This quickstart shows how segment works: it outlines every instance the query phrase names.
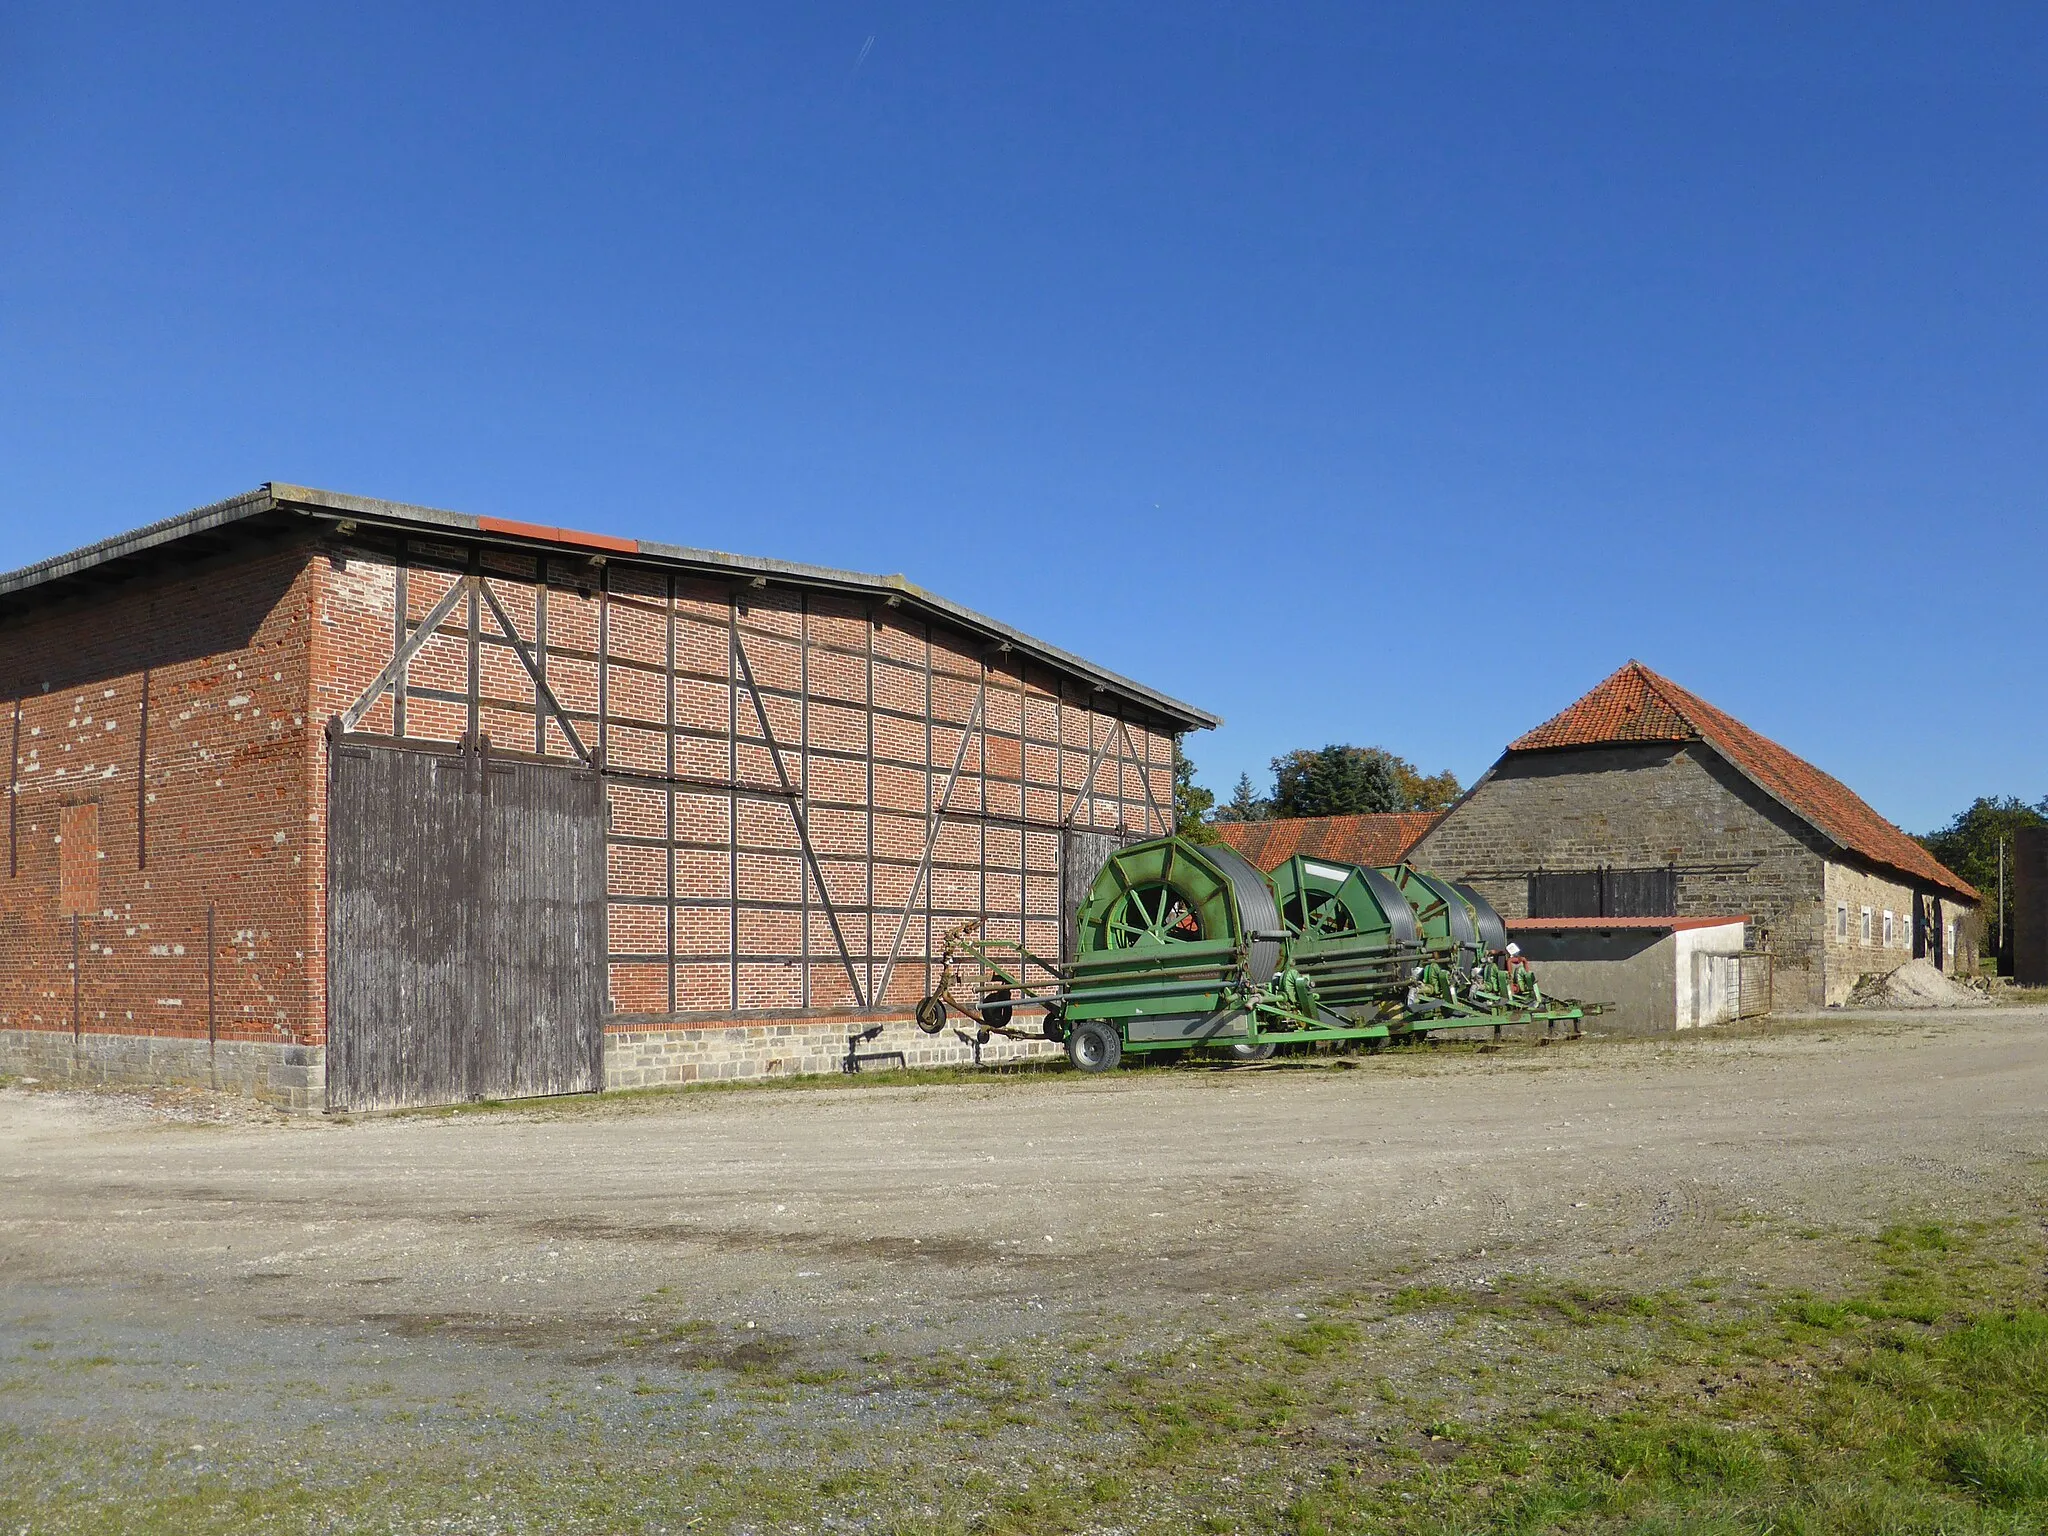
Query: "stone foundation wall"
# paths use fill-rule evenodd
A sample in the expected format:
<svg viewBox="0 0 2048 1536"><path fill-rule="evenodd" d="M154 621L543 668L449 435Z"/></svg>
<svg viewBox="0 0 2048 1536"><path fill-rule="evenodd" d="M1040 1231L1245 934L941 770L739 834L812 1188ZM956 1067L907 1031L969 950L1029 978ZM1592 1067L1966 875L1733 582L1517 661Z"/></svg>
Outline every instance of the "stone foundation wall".
<svg viewBox="0 0 2048 1536"><path fill-rule="evenodd" d="M901 1052L904 1066L917 1067L970 1064L975 1060L974 1046L949 1028L937 1036L923 1034L908 1017L887 1020L830 1018L641 1027L608 1032L605 1042L605 1086L612 1090L694 1082L842 1072L848 1053L848 1035L883 1021L883 1034L856 1047L862 1058ZM1011 1040L996 1036L980 1049L984 1064L1057 1055L1062 1048L1044 1040ZM896 1067L893 1057L885 1062L863 1061L862 1070Z"/></svg>
<svg viewBox="0 0 2048 1536"><path fill-rule="evenodd" d="M66 1031L0 1029L0 1075L33 1077L46 1084L193 1087L236 1093L288 1110L319 1112L325 1109L324 1047L230 1040L211 1047L203 1039L95 1034L75 1038ZM614 1090L697 1082L843 1072L850 1034L878 1021L840 1018L645 1026L606 1033L605 1089ZM883 1034L858 1045L863 1070L889 1069L898 1065L921 1067L973 1064L974 1046L949 1028L938 1036L925 1035L906 1017L883 1021ZM980 1049L984 1064L1057 1056L1062 1048L1046 1040L1008 1040L997 1036Z"/></svg>
<svg viewBox="0 0 2048 1536"><path fill-rule="evenodd" d="M32 1077L49 1084L172 1086L216 1089L240 1094L293 1111L318 1111L325 1107L324 1047L285 1043L226 1040L211 1046L201 1038L88 1034L77 1038L65 1031L0 1029L0 1074Z"/></svg>

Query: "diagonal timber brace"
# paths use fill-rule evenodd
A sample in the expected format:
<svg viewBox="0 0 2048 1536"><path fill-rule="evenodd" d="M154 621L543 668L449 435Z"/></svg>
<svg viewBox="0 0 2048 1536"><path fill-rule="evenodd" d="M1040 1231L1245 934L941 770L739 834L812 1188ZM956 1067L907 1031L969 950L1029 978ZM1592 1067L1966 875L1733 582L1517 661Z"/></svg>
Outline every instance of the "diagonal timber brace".
<svg viewBox="0 0 2048 1536"><path fill-rule="evenodd" d="M461 577L410 633L362 696L341 715L341 730L353 731L381 695L394 686L412 660L465 598L479 594L536 688L536 693L553 716L579 760L590 766L593 762L592 754L582 741L569 716L548 685L538 665L497 596L481 576L472 572Z"/></svg>
<svg viewBox="0 0 2048 1536"><path fill-rule="evenodd" d="M529 649L519 636L512 621L486 581L479 577L475 579L486 604L503 633L503 638L511 645L529 676L537 692L563 732L571 748L586 765L592 763L592 755L581 740L568 715L550 688Z"/></svg>
<svg viewBox="0 0 2048 1536"><path fill-rule="evenodd" d="M800 847L811 877L816 883L821 904L859 1008L868 1006L866 993L844 937L835 907L809 836L804 798L791 782L782 759L782 751L773 731L742 642L735 630L732 641L734 658L753 705L757 720L798 832Z"/></svg>
<svg viewBox="0 0 2048 1536"><path fill-rule="evenodd" d="M1138 753L1135 743L1131 738L1126 722L1119 718L1118 727L1131 760L1138 768L1140 779L1150 811L1159 818L1160 835L1172 835L1175 830L1172 818L1160 805L1153 791L1151 777L1151 764ZM1118 793L1121 798L1122 789L1120 784Z"/></svg>
<svg viewBox="0 0 2048 1536"><path fill-rule="evenodd" d="M1093 781L1103 758L1118 733L1105 731L1103 741L1095 748L1090 758L1082 783L1076 792L1075 799L1062 819L1062 826L1071 826L1083 805L1090 797ZM1120 729L1122 723L1119 719L1117 723Z"/></svg>
<svg viewBox="0 0 2048 1536"><path fill-rule="evenodd" d="M980 726L986 701L987 684L985 675L961 738L952 767L937 805L932 809L921 859L899 921L876 993L877 998L886 998L889 982L921 890L927 878L938 835L953 790L962 770L969 743Z"/></svg>
<svg viewBox="0 0 2048 1536"><path fill-rule="evenodd" d="M380 696L402 676L411 660L435 633L456 607L469 593L472 578L466 575L457 581L396 649L394 655L362 695L340 718L342 730L349 731L355 728Z"/></svg>

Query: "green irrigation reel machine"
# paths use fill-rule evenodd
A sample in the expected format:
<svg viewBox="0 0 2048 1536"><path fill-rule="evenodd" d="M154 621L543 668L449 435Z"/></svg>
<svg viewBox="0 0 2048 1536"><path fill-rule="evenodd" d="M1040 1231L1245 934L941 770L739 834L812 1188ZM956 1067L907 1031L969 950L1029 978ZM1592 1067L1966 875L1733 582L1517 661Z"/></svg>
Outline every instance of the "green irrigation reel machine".
<svg viewBox="0 0 2048 1536"><path fill-rule="evenodd" d="M1076 914L1071 959L1056 961L967 924L945 936L938 988L917 1006L919 1027L936 1035L956 1014L971 1022L973 1038L1041 1036L1064 1043L1072 1063L1085 1071L1109 1071L1128 1053L1218 1049L1243 1062L1263 1060L1280 1048L1420 1039L1438 1031L1530 1026L1575 1036L1587 1007L1544 996L1531 968L1511 949L1502 919L1475 890L1403 864L1383 869L1296 856L1266 876L1231 849L1168 837L1127 845L1108 859Z"/></svg>

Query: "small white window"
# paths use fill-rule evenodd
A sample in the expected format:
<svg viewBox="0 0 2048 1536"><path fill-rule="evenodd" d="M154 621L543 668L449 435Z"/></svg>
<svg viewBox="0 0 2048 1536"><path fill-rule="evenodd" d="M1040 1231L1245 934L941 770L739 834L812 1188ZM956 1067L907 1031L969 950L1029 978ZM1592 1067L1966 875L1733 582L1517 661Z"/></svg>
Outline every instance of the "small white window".
<svg viewBox="0 0 2048 1536"><path fill-rule="evenodd" d="M1891 910L1887 909L1882 912L1882 945L1888 948L1893 946L1895 941L1894 915Z"/></svg>
<svg viewBox="0 0 2048 1536"><path fill-rule="evenodd" d="M1846 942L1849 934L1848 907L1846 901L1837 904L1836 919L1836 938L1840 941Z"/></svg>
<svg viewBox="0 0 2048 1536"><path fill-rule="evenodd" d="M1862 944L1869 945L1872 941L1873 934L1872 909L1866 906L1860 908L1860 940Z"/></svg>

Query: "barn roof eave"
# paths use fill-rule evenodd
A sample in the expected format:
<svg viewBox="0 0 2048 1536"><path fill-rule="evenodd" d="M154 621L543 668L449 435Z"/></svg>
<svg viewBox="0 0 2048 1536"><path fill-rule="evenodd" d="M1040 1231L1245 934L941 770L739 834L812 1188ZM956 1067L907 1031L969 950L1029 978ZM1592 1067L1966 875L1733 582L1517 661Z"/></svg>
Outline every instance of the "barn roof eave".
<svg viewBox="0 0 2048 1536"><path fill-rule="evenodd" d="M1079 656L921 588L900 575L879 575L647 541L624 539L272 482L250 492L0 575L0 600L82 576L92 571L196 537L215 535L237 523L280 511L419 532L443 531L451 535L522 545L558 548L584 555L617 555L703 573L782 581L793 585L881 598L886 603L928 613L1152 711L1183 730L1221 726L1222 718L1103 668Z"/></svg>
<svg viewBox="0 0 2048 1536"><path fill-rule="evenodd" d="M210 533L276 509L267 486L67 552L0 575L0 600L66 580L179 541Z"/></svg>

